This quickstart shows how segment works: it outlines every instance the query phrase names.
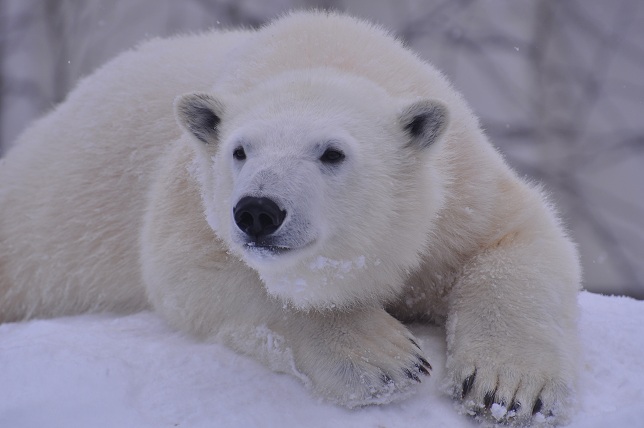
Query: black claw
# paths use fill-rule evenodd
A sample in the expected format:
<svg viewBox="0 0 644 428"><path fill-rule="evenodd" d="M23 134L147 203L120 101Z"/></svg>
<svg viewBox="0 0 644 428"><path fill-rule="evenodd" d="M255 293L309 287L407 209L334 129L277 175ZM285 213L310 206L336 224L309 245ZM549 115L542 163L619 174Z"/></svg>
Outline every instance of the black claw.
<svg viewBox="0 0 644 428"><path fill-rule="evenodd" d="M385 384L389 384L393 383L393 381L391 377L385 373L382 373L380 377L383 383Z"/></svg>
<svg viewBox="0 0 644 428"><path fill-rule="evenodd" d="M419 364L415 364L415 366L418 370L421 373L428 376L430 375L430 373L424 366Z"/></svg>
<svg viewBox="0 0 644 428"><path fill-rule="evenodd" d="M521 403L518 401L512 401L509 411L511 411L518 412L521 408Z"/></svg>
<svg viewBox="0 0 644 428"><path fill-rule="evenodd" d="M417 348L420 350L422 350L415 340L411 338L409 338L410 342Z"/></svg>
<svg viewBox="0 0 644 428"><path fill-rule="evenodd" d="M543 405L542 399L538 398L535 403L533 408L532 413L533 415L537 413L542 409Z"/></svg>
<svg viewBox="0 0 644 428"><path fill-rule="evenodd" d="M424 366L430 370L434 370L433 369L431 365L426 359L419 355L416 355L419 360Z"/></svg>
<svg viewBox="0 0 644 428"><path fill-rule="evenodd" d="M462 388L462 398L464 399L467 394L469 393L472 388L475 378L476 372L473 373L473 374L468 377L463 381Z"/></svg>
<svg viewBox="0 0 644 428"><path fill-rule="evenodd" d="M490 409L494 401L495 396L494 392L490 391L488 391L485 395L484 400L484 404L486 409Z"/></svg>
<svg viewBox="0 0 644 428"><path fill-rule="evenodd" d="M407 377L419 383L421 382L421 379L414 373L411 370L407 369L403 369L403 370Z"/></svg>

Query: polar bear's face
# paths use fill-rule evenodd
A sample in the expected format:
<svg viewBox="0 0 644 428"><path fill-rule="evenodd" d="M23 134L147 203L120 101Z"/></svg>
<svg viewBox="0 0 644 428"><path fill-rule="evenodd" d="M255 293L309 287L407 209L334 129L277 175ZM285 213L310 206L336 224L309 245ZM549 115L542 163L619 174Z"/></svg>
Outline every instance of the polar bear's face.
<svg viewBox="0 0 644 428"><path fill-rule="evenodd" d="M427 168L431 150L447 125L447 109L437 101L423 100L400 106L375 85L356 78L330 79L290 76L263 85L240 97L226 100L206 94L189 94L177 100L177 117L198 143L199 178L206 214L211 226L233 252L259 273L270 292L300 307L350 304L367 296L391 293L376 278L399 282L400 278L392 279L414 264L424 247L433 212L440 204L439 180L432 180ZM371 285L374 291L358 290L357 281Z"/></svg>

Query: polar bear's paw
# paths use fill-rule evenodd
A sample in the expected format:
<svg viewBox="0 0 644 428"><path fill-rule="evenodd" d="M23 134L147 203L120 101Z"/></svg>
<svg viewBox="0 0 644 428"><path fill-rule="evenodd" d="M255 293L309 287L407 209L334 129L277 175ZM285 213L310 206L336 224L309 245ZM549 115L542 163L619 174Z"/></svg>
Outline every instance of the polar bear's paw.
<svg viewBox="0 0 644 428"><path fill-rule="evenodd" d="M494 358L479 353L478 358L473 355L468 358L461 358L457 355L450 357L448 364L449 373L447 386L449 390L458 401L463 412L474 417L479 421L512 426L553 426L566 422L571 404L571 387L564 373L557 373L554 362L536 351L533 357L520 359L504 358L503 353L497 354Z"/></svg>
<svg viewBox="0 0 644 428"><path fill-rule="evenodd" d="M414 391L414 386L420 383L422 378L430 374L431 367L411 333L398 321L381 309L376 309L326 318L317 330L300 349L298 365L312 382L313 389L330 401L350 408L374 404L384 404L404 398Z"/></svg>

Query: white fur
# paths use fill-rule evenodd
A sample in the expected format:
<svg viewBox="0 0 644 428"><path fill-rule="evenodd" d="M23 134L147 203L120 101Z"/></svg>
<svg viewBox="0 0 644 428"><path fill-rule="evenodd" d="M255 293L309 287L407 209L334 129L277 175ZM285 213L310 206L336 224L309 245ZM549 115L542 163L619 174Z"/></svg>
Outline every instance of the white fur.
<svg viewBox="0 0 644 428"><path fill-rule="evenodd" d="M576 296L581 276L576 251L540 190L516 177L485 138L468 106L442 75L380 29L346 16L297 12L256 31L222 32L152 41L122 55L80 83L65 102L26 131L0 166L0 319L6 321L100 310L135 311L151 305L172 324L197 336L217 338L279 370L296 373L324 397L347 406L389 402L407 394L424 364L410 334L399 321L430 320L448 323L448 390L460 400L465 380L474 379L463 407L484 417L511 415L510 420L527 421L538 397L549 422L563 420L569 409L576 368ZM271 197L289 214L275 237L290 252L278 255L246 246L232 216L233 205L244 195ZM446 130L427 148L403 129L406 116L423 107L447 108ZM211 140L199 141L181 108L196 99L191 94L177 99L177 126L171 104L178 95L198 92L222 121L215 129L200 129ZM332 173L319 163L320 151L332 142L347 155ZM248 150L243 165L233 160L232 153L241 143ZM496 391L494 413L485 409L485 395ZM518 411L503 413L514 399L522 403Z"/></svg>

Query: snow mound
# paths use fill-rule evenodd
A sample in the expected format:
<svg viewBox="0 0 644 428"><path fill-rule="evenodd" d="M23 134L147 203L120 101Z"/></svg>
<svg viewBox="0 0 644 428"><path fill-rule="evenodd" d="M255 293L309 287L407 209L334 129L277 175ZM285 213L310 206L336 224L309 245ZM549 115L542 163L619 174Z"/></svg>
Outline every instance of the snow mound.
<svg viewBox="0 0 644 428"><path fill-rule="evenodd" d="M223 427L342 426L387 427L473 427L479 425L457 412L451 400L440 392L445 360L445 338L441 327L412 326L434 369L432 377L421 385L417 394L399 404L348 410L321 401L310 394L301 382L291 376L274 373L249 358L241 356L218 344L200 343L173 331L153 313L147 312L129 316L91 315L0 325L0 427ZM644 302L622 297L607 297L584 292L580 295L582 351L578 409L569 427L644 426L642 407L644 401Z"/></svg>

